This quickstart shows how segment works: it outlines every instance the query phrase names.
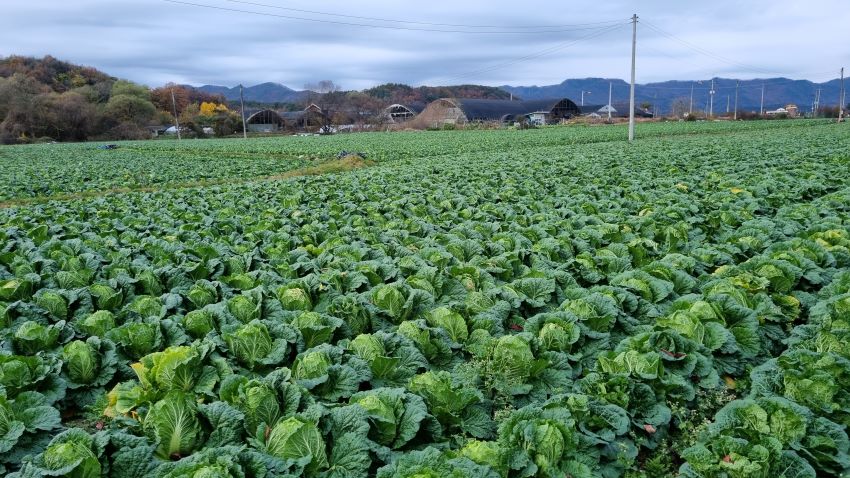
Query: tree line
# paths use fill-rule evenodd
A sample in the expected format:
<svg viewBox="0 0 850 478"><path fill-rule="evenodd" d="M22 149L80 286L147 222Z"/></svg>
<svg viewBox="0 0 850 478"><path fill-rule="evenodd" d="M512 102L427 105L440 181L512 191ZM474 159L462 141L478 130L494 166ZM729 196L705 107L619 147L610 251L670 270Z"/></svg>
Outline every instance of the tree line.
<svg viewBox="0 0 850 478"><path fill-rule="evenodd" d="M150 138L154 131L179 123L182 131L191 136L226 136L242 131L239 102L229 102L221 95L208 93L191 87L173 84L152 88L113 77L94 68L76 65L48 56L41 58L11 56L0 60L0 142L5 144L34 142L143 139ZM496 88L471 85L448 87L415 87L390 83L362 91L345 91L331 81L326 80L305 86L304 104L247 104L248 109L270 108L279 111L297 111L315 103L322 111L315 129L329 131L340 125L376 127L386 121L382 111L388 104L397 103L420 106L441 97L488 98L508 98L509 94Z"/></svg>
<svg viewBox="0 0 850 478"><path fill-rule="evenodd" d="M223 135L232 133L237 126L241 128L240 117L228 108L223 97L209 94L184 86L172 85L151 89L145 86L112 77L92 68L74 65L49 56L39 59L14 56L0 60L0 142L7 144L41 141L67 141L141 139L151 137L151 126L174 124L175 110L182 126L202 133L204 124L214 126L215 131Z"/></svg>

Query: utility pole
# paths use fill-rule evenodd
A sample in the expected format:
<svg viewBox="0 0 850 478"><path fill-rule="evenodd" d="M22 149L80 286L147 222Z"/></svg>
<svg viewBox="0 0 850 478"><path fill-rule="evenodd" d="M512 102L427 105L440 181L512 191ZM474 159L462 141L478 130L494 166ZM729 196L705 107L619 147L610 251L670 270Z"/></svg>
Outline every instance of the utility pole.
<svg viewBox="0 0 850 478"><path fill-rule="evenodd" d="M727 95L727 105L726 112L727 116L730 111L730 104L731 96L729 95Z"/></svg>
<svg viewBox="0 0 850 478"><path fill-rule="evenodd" d="M245 115L244 107L244 103L243 88L242 84L240 84L240 96L241 112L243 127L243 138L247 140L247 131Z"/></svg>
<svg viewBox="0 0 850 478"><path fill-rule="evenodd" d="M688 115L691 116L693 113L693 105L694 89L694 85L693 81L691 86L690 101L689 111Z"/></svg>
<svg viewBox="0 0 850 478"><path fill-rule="evenodd" d="M713 99L716 92L715 89L715 81L716 80L712 79L712 83L710 93L709 91L710 96L709 105L709 118L713 118Z"/></svg>
<svg viewBox="0 0 850 478"><path fill-rule="evenodd" d="M739 80L736 80L735 100L734 107L734 111L733 120L737 120L738 105L739 93Z"/></svg>
<svg viewBox="0 0 850 478"><path fill-rule="evenodd" d="M630 96L629 127L628 138L630 142L634 140L635 118L634 114L635 108L635 83L636 49L637 27L638 16L634 13L632 17L633 29L632 54L631 73Z"/></svg>
<svg viewBox="0 0 850 478"><path fill-rule="evenodd" d="M182 140L181 135L178 117L176 105L176 101L173 88L172 86L171 90L171 94L174 112L175 126L177 134L178 140Z"/></svg>
<svg viewBox="0 0 850 478"><path fill-rule="evenodd" d="M658 117L659 107L658 108L657 94L657 90L653 97L653 117L654 119Z"/></svg>
<svg viewBox="0 0 850 478"><path fill-rule="evenodd" d="M584 97L585 93L589 94L593 93L590 91L582 91L581 94L581 106L584 106Z"/></svg>
<svg viewBox="0 0 850 478"><path fill-rule="evenodd" d="M819 105L821 92L821 88L818 88L815 99L814 111L813 115L816 119L817 118L819 114Z"/></svg>
<svg viewBox="0 0 850 478"><path fill-rule="evenodd" d="M839 104L838 123L843 122L844 108L844 66L841 69L841 78L840 87L839 100Z"/></svg>
<svg viewBox="0 0 850 478"><path fill-rule="evenodd" d="M764 114L764 100L765 86L763 82L761 92L761 101L760 112L760 116L763 116Z"/></svg>
<svg viewBox="0 0 850 478"><path fill-rule="evenodd" d="M843 68L842 68L841 89L841 105L842 111L843 113L843 109L846 105L846 91L843 74Z"/></svg>
<svg viewBox="0 0 850 478"><path fill-rule="evenodd" d="M608 121L610 124L612 117L612 111L611 113L612 105L612 94L613 82L609 82L609 91L608 106L607 111L608 109Z"/></svg>

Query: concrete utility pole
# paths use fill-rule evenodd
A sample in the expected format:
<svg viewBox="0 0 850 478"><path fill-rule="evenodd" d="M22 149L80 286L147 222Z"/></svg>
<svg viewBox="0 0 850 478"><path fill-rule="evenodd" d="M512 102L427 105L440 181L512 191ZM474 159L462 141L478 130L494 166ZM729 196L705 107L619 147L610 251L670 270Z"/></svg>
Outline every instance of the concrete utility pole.
<svg viewBox="0 0 850 478"><path fill-rule="evenodd" d="M178 117L176 105L176 101L173 88L172 86L171 90L171 94L174 112L175 126L177 134L178 140L182 140L181 135Z"/></svg>
<svg viewBox="0 0 850 478"><path fill-rule="evenodd" d="M730 111L730 107L731 97L730 95L727 95L727 106L726 110L727 116Z"/></svg>
<svg viewBox="0 0 850 478"><path fill-rule="evenodd" d="M715 81L716 80L712 79L712 83L710 93L709 91L710 96L709 107L709 118L713 118L713 99L716 92L715 89Z"/></svg>
<svg viewBox="0 0 850 478"><path fill-rule="evenodd" d="M609 87L608 110L608 121L611 122L612 114L611 110L612 108L612 94L613 82L609 82Z"/></svg>
<svg viewBox="0 0 850 478"><path fill-rule="evenodd" d="M635 118L634 112L635 110L635 84L636 48L637 26L638 16L634 13L632 17L633 29L632 54L631 73L630 96L629 127L628 138L630 142L634 140Z"/></svg>
<svg viewBox="0 0 850 478"><path fill-rule="evenodd" d="M734 111L733 120L737 120L738 105L739 93L739 80L736 80L735 100L734 107Z"/></svg>
<svg viewBox="0 0 850 478"><path fill-rule="evenodd" d="M764 99L765 87L764 83L763 83L761 91L761 101L760 112L760 116L763 116L764 114Z"/></svg>
<svg viewBox="0 0 850 478"><path fill-rule="evenodd" d="M694 89L694 85L693 81L691 86L690 101L689 111L688 115L691 116L693 113L693 105Z"/></svg>
<svg viewBox="0 0 850 478"><path fill-rule="evenodd" d="M841 77L839 99L839 105L838 122L843 122L844 110L844 66L841 69Z"/></svg>
<svg viewBox="0 0 850 478"><path fill-rule="evenodd" d="M843 112L843 109L846 105L846 90L844 80L843 72L843 68L842 68L841 89L841 107Z"/></svg>
<svg viewBox="0 0 850 478"><path fill-rule="evenodd" d="M815 98L815 102L813 115L815 118L818 117L819 111L819 105L821 92L821 88L818 88Z"/></svg>
<svg viewBox="0 0 850 478"><path fill-rule="evenodd" d="M591 91L582 91L581 94L581 106L584 106L584 96L586 92L588 95L592 93Z"/></svg>
<svg viewBox="0 0 850 478"><path fill-rule="evenodd" d="M240 83L240 94L241 114L243 126L243 138L247 140L247 132L246 121L245 116L244 105L243 86Z"/></svg>

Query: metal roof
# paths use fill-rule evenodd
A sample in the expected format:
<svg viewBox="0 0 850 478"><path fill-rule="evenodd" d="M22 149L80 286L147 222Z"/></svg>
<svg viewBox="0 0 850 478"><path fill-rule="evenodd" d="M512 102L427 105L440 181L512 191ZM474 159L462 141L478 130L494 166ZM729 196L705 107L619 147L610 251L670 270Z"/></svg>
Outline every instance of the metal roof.
<svg viewBox="0 0 850 478"><path fill-rule="evenodd" d="M606 109L608 105L596 104L587 104L583 106L578 106L582 114L589 114L593 113L604 114L608 114ZM612 115L618 117L629 117L629 103L614 103L611 105L613 108ZM635 107L635 116L647 118L653 117L652 112L643 109L637 105Z"/></svg>
<svg viewBox="0 0 850 478"><path fill-rule="evenodd" d="M520 101L481 99L462 99L448 100L454 103L462 110L469 121L500 121L506 118L523 116L535 112L550 112L556 109L559 105L571 114L579 114L579 108L570 100L566 98L560 98Z"/></svg>

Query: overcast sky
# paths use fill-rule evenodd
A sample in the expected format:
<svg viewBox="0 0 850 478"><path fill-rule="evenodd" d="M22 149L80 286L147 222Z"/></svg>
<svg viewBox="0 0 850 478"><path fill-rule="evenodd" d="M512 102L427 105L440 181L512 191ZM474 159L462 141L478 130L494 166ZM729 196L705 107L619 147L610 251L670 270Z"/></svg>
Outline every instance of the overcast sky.
<svg viewBox="0 0 850 478"><path fill-rule="evenodd" d="M850 5L847 0L718 0L698 3L679 0L579 0L432 0L425 2L378 0L347 1L271 0L185 0L193 5L157 0L3 0L0 10L0 55L46 55L99 68L110 74L156 87L170 81L189 84L250 85L270 81L300 89L307 83L329 78L347 89L360 89L388 82L427 85L470 83L494 85L548 85L570 78L597 77L629 79L631 27L626 23L633 12L642 17L638 29L638 82L697 79L717 76L747 78L780 76L821 81L837 77L840 66L850 66Z"/></svg>

